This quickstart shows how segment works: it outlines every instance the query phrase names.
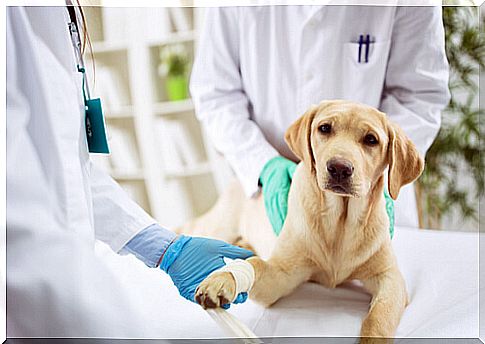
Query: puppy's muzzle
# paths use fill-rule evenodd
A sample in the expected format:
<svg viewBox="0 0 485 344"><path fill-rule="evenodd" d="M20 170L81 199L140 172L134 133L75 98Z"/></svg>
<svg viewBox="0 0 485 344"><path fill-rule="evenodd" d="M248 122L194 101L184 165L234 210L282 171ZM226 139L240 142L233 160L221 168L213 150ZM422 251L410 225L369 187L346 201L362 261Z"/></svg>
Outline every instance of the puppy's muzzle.
<svg viewBox="0 0 485 344"><path fill-rule="evenodd" d="M352 193L351 182L351 178L353 174L354 170L353 164L348 160L343 158L339 158L335 157L327 161L327 169L329 177L328 179L327 188L332 191L338 193L344 194L348 194Z"/></svg>

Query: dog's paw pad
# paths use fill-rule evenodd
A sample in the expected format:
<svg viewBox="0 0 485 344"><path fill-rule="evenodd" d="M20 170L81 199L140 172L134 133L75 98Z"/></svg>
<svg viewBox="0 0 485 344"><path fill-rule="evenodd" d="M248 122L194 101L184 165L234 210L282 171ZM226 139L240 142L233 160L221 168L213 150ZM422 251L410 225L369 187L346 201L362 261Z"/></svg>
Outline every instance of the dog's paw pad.
<svg viewBox="0 0 485 344"><path fill-rule="evenodd" d="M201 282L201 283L196 290L195 295L195 301L205 309L210 308L215 308L220 307L225 304L228 304L235 299L235 282L231 273L227 272L218 272L213 274Z"/></svg>

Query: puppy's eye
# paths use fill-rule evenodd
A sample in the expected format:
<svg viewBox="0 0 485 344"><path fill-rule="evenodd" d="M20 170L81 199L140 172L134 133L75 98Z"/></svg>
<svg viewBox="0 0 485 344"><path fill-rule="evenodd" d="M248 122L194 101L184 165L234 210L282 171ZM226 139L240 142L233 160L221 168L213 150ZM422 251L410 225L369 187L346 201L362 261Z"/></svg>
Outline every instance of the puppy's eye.
<svg viewBox="0 0 485 344"><path fill-rule="evenodd" d="M377 145L379 143L376 137L372 134L367 134L364 138L363 143L364 141L364 144L371 146Z"/></svg>
<svg viewBox="0 0 485 344"><path fill-rule="evenodd" d="M328 123L324 124L319 127L319 131L322 133L327 134L331 132L332 128L333 127L329 124Z"/></svg>

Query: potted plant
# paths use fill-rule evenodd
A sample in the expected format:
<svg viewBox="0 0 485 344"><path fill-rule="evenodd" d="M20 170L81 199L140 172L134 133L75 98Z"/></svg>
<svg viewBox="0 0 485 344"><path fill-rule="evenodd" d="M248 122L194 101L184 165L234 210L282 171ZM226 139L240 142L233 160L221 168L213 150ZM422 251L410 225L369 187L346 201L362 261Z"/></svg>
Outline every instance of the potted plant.
<svg viewBox="0 0 485 344"><path fill-rule="evenodd" d="M420 227L440 229L445 216L459 216L463 220L478 220L478 199L484 195L484 172L485 166L484 143L479 118L485 115L485 111L477 106L479 68L485 68L485 18L480 15L480 7L443 7L446 52L450 67L450 77L449 86L451 94L451 101L443 113L441 128L436 139L427 153L425 169L416 186L420 223Z"/></svg>
<svg viewBox="0 0 485 344"><path fill-rule="evenodd" d="M160 49L160 56L159 75L165 78L165 84L168 100L173 101L182 100L188 98L188 75L189 59L186 47L182 44L174 44L165 46Z"/></svg>

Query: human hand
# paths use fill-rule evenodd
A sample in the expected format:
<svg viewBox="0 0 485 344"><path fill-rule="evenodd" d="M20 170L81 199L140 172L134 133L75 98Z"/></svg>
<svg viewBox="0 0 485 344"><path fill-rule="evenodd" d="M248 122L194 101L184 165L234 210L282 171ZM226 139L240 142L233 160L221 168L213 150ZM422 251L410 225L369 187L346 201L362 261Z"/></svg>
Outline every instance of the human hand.
<svg viewBox="0 0 485 344"><path fill-rule="evenodd" d="M276 235L279 235L286 217L288 208L288 195L293 175L297 165L293 162L283 157L279 156L268 161L261 172L260 179L266 212L270 222Z"/></svg>
<svg viewBox="0 0 485 344"><path fill-rule="evenodd" d="M231 245L222 241L204 238L186 236L180 235L167 249L161 261L160 267L163 271L167 272L183 297L195 303L195 290L199 285L209 274L225 265L223 258L226 257L232 259L246 259L254 255L254 253L245 249ZM240 293L232 303L244 303L247 299L247 293ZM223 308L229 308L231 304L224 304Z"/></svg>

